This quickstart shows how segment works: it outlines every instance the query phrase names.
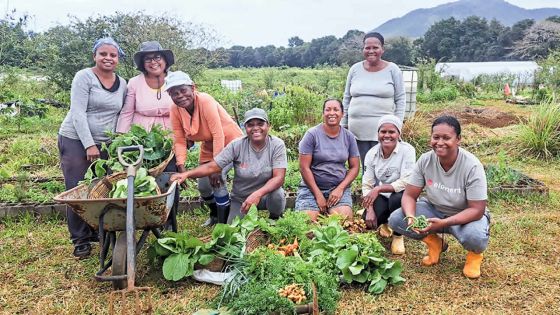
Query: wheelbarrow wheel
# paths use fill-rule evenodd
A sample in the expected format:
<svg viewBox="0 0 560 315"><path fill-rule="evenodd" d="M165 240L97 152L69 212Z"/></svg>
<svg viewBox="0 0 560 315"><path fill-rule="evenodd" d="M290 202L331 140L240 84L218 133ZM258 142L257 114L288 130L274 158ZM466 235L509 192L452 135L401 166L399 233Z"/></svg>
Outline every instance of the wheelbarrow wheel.
<svg viewBox="0 0 560 315"><path fill-rule="evenodd" d="M112 262L112 276L126 275L126 267L127 261L126 257L127 255L127 251L126 232L121 232L118 237L113 249ZM117 280L112 281L113 288L117 290L125 289L127 286L127 279Z"/></svg>

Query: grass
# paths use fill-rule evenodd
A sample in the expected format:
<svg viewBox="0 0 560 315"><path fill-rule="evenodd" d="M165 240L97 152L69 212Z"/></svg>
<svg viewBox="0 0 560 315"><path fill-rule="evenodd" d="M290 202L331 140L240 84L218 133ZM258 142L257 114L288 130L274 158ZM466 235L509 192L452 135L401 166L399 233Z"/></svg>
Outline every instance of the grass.
<svg viewBox="0 0 560 315"><path fill-rule="evenodd" d="M560 241L560 162L556 156L547 161L521 153L518 140L523 131L522 125L538 107L506 104L503 100L459 99L452 102L418 103L418 115L405 124L403 138L414 144L420 154L427 151L429 128L434 117L443 111L459 111L466 106L490 108L520 116L520 123L492 129L480 124L463 124L463 145L485 164L502 164L542 181L551 189L548 196L532 195L520 196L509 193L492 194L489 206L492 214L491 239L482 268L482 279L468 281L461 273L466 253L455 240L448 237L450 246L439 265L428 268L419 265L425 250L423 243L405 240L407 255L392 258L402 260L404 267L403 276L408 279L404 285L391 288L379 296L372 296L357 287L342 287L343 296L338 306L337 314L416 313L518 314L533 313L559 313L560 307L557 298L560 294L560 249L557 245ZM0 298L0 314L107 314L110 283L98 283L92 278L97 269L98 246L94 246L94 256L80 261L74 260L65 222L59 216L37 217L27 214L20 217L0 219ZM59 182L31 184L25 177L59 177L56 133L66 110L50 109L46 119L28 118L20 133L12 121L0 121L0 178L21 177L24 184L18 182L0 183L0 201L3 193L10 196L30 194L32 198L40 199L60 190ZM160 266L149 265L144 248L138 260L138 285L151 287L155 314L189 314L201 308L210 307L220 287L187 280L174 283L163 280ZM232 70L211 70L197 82L203 88L216 84L214 77L229 79L241 78L245 86L252 89L261 86L281 90L284 82L304 86L321 93L341 91L346 73L337 69L303 70L289 69L239 70L239 74ZM201 237L211 231L199 226L207 217L201 210L179 215L179 227ZM287 187L298 187L297 161L291 161L286 183ZM329 71L331 79L317 80L322 71ZM197 155L189 153L189 164L197 165ZM194 180L185 196L196 195ZM24 169L27 164L44 164L44 168ZM298 141L295 137L290 146L295 149ZM388 248L391 240L383 239L383 244ZM284 134L297 133L290 129ZM357 178L354 188L360 185Z"/></svg>
<svg viewBox="0 0 560 315"><path fill-rule="evenodd" d="M408 280L404 285L391 288L381 296L372 296L357 287L342 287L343 297L339 303L338 314L410 313L469 313L473 314L508 313L555 313L560 311L556 298L560 293L558 268L560 264L558 244L560 236L560 197L555 191L550 198L535 197L490 200L493 221L491 241L484 260L482 279L468 280L461 275L465 252L455 240L448 237L450 248L443 256L440 265L428 268L420 266L419 262L425 251L423 243L406 240L407 255L393 258L401 260L405 267L403 275ZM66 224L57 217L36 217L25 215L18 218L0 220L0 278L5 280L0 284L0 314L106 314L108 310L107 298L111 289L109 283L98 283L92 277L97 269L97 256L78 261L71 257L72 245L68 242ZM160 267L148 264L144 249L138 261L138 285L150 286L156 314L189 314L201 308L209 307L220 287L187 280L174 283L163 280ZM201 210L179 215L179 227L196 235L208 235L209 229L198 227L207 217ZM384 238L383 242L387 247L390 241ZM99 251L96 245L94 255Z"/></svg>

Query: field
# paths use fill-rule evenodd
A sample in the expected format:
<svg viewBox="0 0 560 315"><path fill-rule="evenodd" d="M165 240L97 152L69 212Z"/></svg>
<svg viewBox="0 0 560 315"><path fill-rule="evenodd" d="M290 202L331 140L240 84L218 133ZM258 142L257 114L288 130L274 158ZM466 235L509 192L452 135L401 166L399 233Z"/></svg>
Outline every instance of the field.
<svg viewBox="0 0 560 315"><path fill-rule="evenodd" d="M520 142L527 123L538 110L539 106L523 106L506 103L496 91L485 91L486 98L468 98L460 96L450 101L420 102L414 118L406 122L403 137L423 152L429 150L426 146L430 123L438 114L449 113L459 118L464 130L462 145L478 156L484 165L497 165L501 178L491 178L501 185L500 179L511 176L511 168L542 182L550 189L547 195L533 193L522 195L506 192L492 193L488 204L492 215L491 239L482 267L482 278L468 281L461 273L466 253L454 239L447 238L451 247L442 257L441 264L431 267L422 267L419 262L425 251L423 243L405 240L407 252L403 257L390 257L403 262L406 283L389 289L381 295L373 296L358 287L342 287L343 295L338 306L337 314L433 313L444 314L516 314L539 313L554 314L560 312L560 276L558 272L560 265L560 163L557 155L540 160L527 151L522 151ZM63 218L53 216L39 217L29 214L13 218L0 218L0 300L0 314L107 314L110 284L97 282L92 278L97 270L98 245L90 258L78 261L71 256L72 248ZM48 106L44 117L31 117L23 119L0 117L0 203L46 202L62 190L55 133L67 109ZM274 90L281 91L291 84L303 86L318 100L330 95L340 97L346 70L334 68L314 70L280 69L250 70L211 70L198 80L200 88L212 93L230 109L237 107L241 111L250 104L273 104L273 110L286 109L270 96ZM211 308L220 287L187 280L174 283L164 280L160 268L149 264L144 250L139 257L137 281L138 285L151 287L155 314L189 314L202 308ZM293 121L290 126L273 126L277 135L284 137L296 134L295 139L286 142L292 150L287 186L292 191L299 179L294 149L304 124ZM210 230L199 227L207 215L199 209L179 215L179 228L200 236L208 235ZM234 79L242 75L246 83L244 92L236 96L216 88L217 78ZM45 98L59 97L32 82L19 83L26 89ZM308 103L312 113L321 103ZM307 121L308 126L319 122L318 116L315 121ZM389 248L389 239L382 239L383 243ZM257 93L265 89L265 96Z"/></svg>

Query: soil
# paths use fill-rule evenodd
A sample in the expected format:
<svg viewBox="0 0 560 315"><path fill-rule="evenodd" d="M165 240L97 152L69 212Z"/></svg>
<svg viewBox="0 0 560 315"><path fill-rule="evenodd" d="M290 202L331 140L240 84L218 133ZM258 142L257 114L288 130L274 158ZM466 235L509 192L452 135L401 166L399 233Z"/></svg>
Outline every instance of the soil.
<svg viewBox="0 0 560 315"><path fill-rule="evenodd" d="M462 125L469 124L475 124L492 129L505 127L511 125L517 124L520 122L521 118L513 114L504 112L493 108L482 108L467 107L459 109L445 110L437 113L435 117L443 115L450 115L456 117Z"/></svg>

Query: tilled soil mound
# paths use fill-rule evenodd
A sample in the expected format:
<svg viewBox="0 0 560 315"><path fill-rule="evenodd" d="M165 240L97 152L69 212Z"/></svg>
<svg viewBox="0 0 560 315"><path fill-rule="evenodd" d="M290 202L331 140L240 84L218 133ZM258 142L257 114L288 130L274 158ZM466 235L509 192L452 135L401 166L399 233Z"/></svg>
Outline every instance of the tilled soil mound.
<svg viewBox="0 0 560 315"><path fill-rule="evenodd" d="M480 108L466 107L462 109L452 110L447 110L437 113L435 117L443 115L450 115L456 117L462 125L469 124L477 124L484 127L493 129L496 128L500 128L519 123L521 118L513 114L504 112L491 108Z"/></svg>

